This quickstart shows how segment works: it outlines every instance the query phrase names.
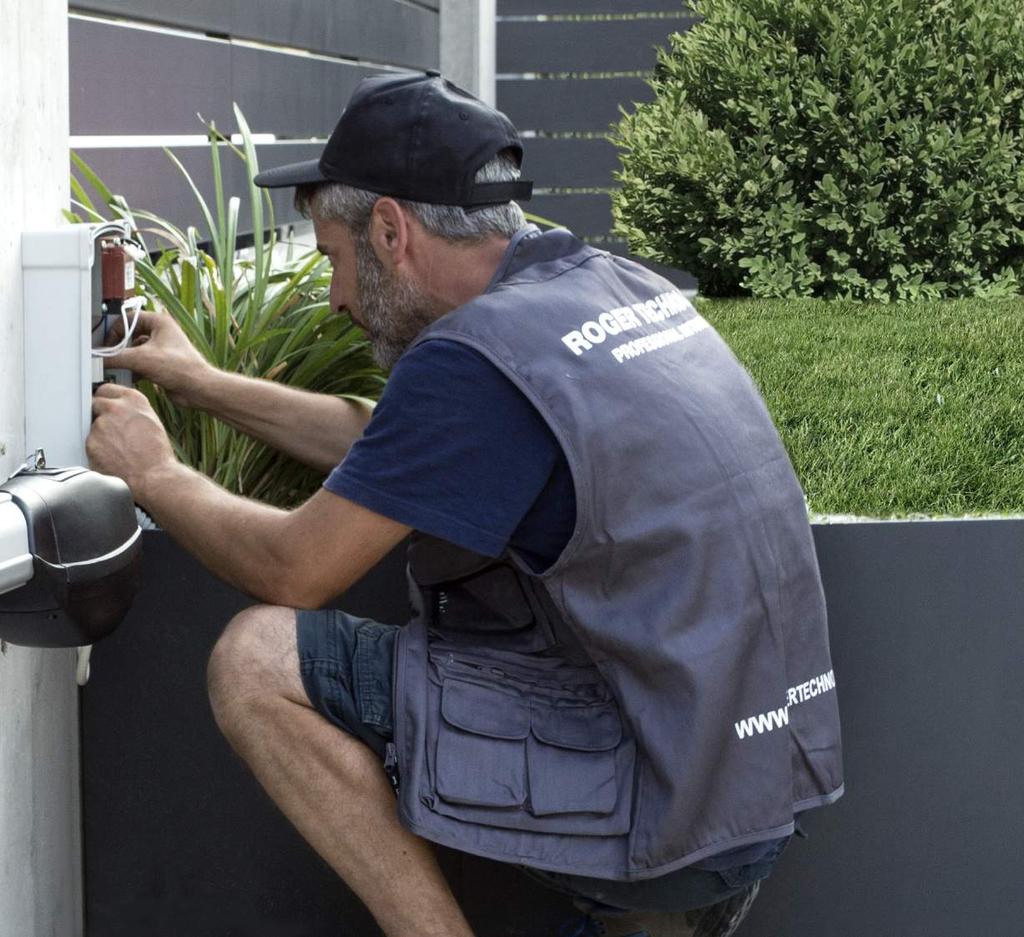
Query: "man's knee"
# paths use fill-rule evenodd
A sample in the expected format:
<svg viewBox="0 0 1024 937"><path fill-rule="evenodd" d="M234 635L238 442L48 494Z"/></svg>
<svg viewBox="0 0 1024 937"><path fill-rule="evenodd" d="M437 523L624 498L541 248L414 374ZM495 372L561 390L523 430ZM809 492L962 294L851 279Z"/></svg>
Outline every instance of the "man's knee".
<svg viewBox="0 0 1024 937"><path fill-rule="evenodd" d="M239 613L231 619L212 651L207 668L207 686L214 712L220 724L234 711L253 710L262 700L290 696L299 679L295 634L295 613L293 609L271 606L253 606Z"/></svg>

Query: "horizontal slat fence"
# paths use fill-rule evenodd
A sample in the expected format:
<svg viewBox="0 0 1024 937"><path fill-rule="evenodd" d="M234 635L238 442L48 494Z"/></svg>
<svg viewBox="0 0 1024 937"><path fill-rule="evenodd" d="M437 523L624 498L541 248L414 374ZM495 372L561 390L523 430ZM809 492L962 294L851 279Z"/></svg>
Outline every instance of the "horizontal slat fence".
<svg viewBox="0 0 1024 937"><path fill-rule="evenodd" d="M618 119L621 106L650 100L651 90L641 78L614 78L584 79L537 79L499 78L497 85L498 105L521 130L549 133L580 132L606 132L610 124Z"/></svg>
<svg viewBox="0 0 1024 937"><path fill-rule="evenodd" d="M314 52L417 67L436 67L438 52L437 0L430 6L395 0L281 0L72 0L72 10L118 16L133 20L197 31L237 39L265 42Z"/></svg>
<svg viewBox="0 0 1024 937"><path fill-rule="evenodd" d="M655 65L657 47L666 45L670 34L687 30L698 20L681 0L497 0L497 104L526 136L524 174L534 181L537 194L528 206L531 212L573 229L575 233L608 250L628 256L628 247L612 232L611 193L617 185L613 175L619 164L617 153L606 135L624 110L651 99L652 92L646 80ZM684 272L654 267L684 288L695 288L694 279Z"/></svg>
<svg viewBox="0 0 1024 937"><path fill-rule="evenodd" d="M596 187L605 186L612 173L619 165L615 148L609 140L598 138L537 138L529 139L529 171L531 176L542 179L546 187L561 188L574 186L581 187Z"/></svg>
<svg viewBox="0 0 1024 937"><path fill-rule="evenodd" d="M625 20L503 21L500 27L500 41L497 47L496 68L499 73L515 72L560 73L617 73L649 70L654 62L654 48L664 44L669 33L686 29L696 20L692 17Z"/></svg>
<svg viewBox="0 0 1024 937"><path fill-rule="evenodd" d="M678 13L680 6L680 0L498 0L498 15L505 18L518 16L624 14L636 13L665 12Z"/></svg>
<svg viewBox="0 0 1024 937"><path fill-rule="evenodd" d="M232 104L237 101L254 133L274 135L279 142L258 147L261 165L268 167L317 156L355 85L364 77L387 70L415 70L437 67L439 59L439 0L288 0L222 0L72 0L69 28L72 138L142 136L157 142L168 135L204 135L204 119L228 134L237 130ZM79 152L109 186L126 197L130 205L157 213L178 225L199 224L201 217L186 183L160 148L131 141L117 148L79 147ZM206 196L213 192L207 147L172 147ZM226 188L245 199L246 181L238 161L225 152ZM274 194L279 223L295 220L290 191ZM248 216L248 205L242 204L242 220Z"/></svg>

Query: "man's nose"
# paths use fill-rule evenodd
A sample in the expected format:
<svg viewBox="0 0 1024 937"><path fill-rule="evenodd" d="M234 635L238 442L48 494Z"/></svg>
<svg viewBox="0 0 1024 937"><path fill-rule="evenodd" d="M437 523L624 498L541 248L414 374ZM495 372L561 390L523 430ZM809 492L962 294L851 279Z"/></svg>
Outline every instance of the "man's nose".
<svg viewBox="0 0 1024 937"><path fill-rule="evenodd" d="M329 291L329 301L332 311L337 312L344 308L345 304L341 287L336 275L332 275Z"/></svg>

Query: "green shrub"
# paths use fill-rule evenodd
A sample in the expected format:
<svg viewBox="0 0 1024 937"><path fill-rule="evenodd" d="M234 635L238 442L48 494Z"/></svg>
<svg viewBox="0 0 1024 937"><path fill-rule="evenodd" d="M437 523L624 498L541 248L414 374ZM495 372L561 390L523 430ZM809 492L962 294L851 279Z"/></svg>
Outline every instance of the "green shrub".
<svg viewBox="0 0 1024 937"><path fill-rule="evenodd" d="M656 99L624 116L613 137L622 149L621 190L614 199L616 226L638 254L692 271L708 295L816 296L882 300L1017 294L1024 272L1024 0L696 0L692 5L703 21L661 51L652 84Z"/></svg>
<svg viewBox="0 0 1024 937"><path fill-rule="evenodd" d="M210 125L209 133L214 185L211 202L207 202L179 160L168 150L170 159L187 180L196 199L195 214L203 220L203 230L190 225L183 231L170 222L132 205L116 194L74 153L72 163L103 203L96 206L77 177L71 177L75 212L66 212L71 221L103 221L102 205L112 217L129 220L140 235L149 235L153 252L136 263L139 289L149 308L162 308L174 317L195 347L214 365L228 371L274 380L294 387L356 399L377 399L386 379L373 360L369 341L348 317L331 311L328 295L331 274L327 259L314 251L298 256L278 243L269 195L251 182L259 167L244 115L236 109L236 117L244 139L243 148L232 146ZM324 476L202 412L178 407L162 389L143 381L140 385L167 429L179 458L232 492L287 508L301 503L318 488ZM225 148L244 161L248 172L253 248L237 252L240 198L227 197L222 185L221 150Z"/></svg>

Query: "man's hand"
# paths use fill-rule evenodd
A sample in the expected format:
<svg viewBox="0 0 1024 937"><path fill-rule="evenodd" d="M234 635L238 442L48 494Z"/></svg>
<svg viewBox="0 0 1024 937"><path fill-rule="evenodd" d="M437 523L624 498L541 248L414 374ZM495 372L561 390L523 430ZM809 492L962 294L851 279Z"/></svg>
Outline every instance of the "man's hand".
<svg viewBox="0 0 1024 937"><path fill-rule="evenodd" d="M177 462L165 430L144 395L135 390L112 384L104 384L97 389L93 401L94 423L85 445L91 468L99 472L121 478L128 484L138 503L147 504L146 483L162 468Z"/></svg>
<svg viewBox="0 0 1024 937"><path fill-rule="evenodd" d="M189 407L196 406L203 385L216 371L191 344L180 327L170 314L160 312L144 312L139 315L131 346L120 353L105 360L106 368L129 368L139 377L149 380L163 388L175 404ZM110 339L114 344L122 339L123 327L119 321L111 331Z"/></svg>

